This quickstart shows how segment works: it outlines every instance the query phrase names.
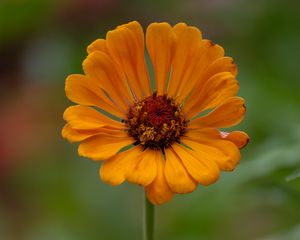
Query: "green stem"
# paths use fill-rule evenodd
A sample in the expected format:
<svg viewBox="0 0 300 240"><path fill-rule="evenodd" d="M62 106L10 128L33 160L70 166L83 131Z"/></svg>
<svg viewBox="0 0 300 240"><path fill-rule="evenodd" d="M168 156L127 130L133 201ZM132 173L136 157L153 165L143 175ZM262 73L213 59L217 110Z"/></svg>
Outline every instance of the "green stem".
<svg viewBox="0 0 300 240"><path fill-rule="evenodd" d="M144 217L144 240L153 240L154 238L154 206L147 198L146 193L145 196L145 200Z"/></svg>

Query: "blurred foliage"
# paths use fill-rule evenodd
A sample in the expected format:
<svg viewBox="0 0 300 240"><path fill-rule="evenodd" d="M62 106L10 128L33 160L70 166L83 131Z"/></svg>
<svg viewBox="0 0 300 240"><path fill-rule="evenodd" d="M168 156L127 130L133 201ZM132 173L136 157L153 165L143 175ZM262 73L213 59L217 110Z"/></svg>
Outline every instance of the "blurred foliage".
<svg viewBox="0 0 300 240"><path fill-rule="evenodd" d="M275 0L249 1L244 0L182 1L165 0L161 1L81 0L70 1L2 0L0 4L0 77L1 81L0 98L1 130L0 143L0 239L8 240L87 239L141 239L143 192L141 188L127 184L114 188L101 182L98 176L99 164L77 157L75 146L71 146L59 135L63 125L62 114L64 109L71 104L64 95L64 79L69 73L81 73L81 64L86 55L85 48L94 39L105 35L105 31L130 20L137 19L146 27L151 21L167 21L173 23L184 21L201 29L205 38L211 39L225 48L226 54L234 58L239 68L240 93L247 101L247 116L244 122L233 129L241 129L249 133L251 140L248 147L242 150L242 160L235 172L223 174L220 180L212 186L199 188L192 194L175 197L170 203L157 207L156 218L156 229L157 239L162 239L259 240L300 240L300 180L299 176L300 160L300 75L299 71L300 41L300 2Z"/></svg>
<svg viewBox="0 0 300 240"><path fill-rule="evenodd" d="M47 23L51 18L51 17L56 10L59 9L60 1L56 0L52 1L26 0L2 0L0 4L0 43L3 43L5 41L9 41L10 39L17 38L30 31L36 30L43 27L43 24Z"/></svg>
<svg viewBox="0 0 300 240"><path fill-rule="evenodd" d="M298 169L291 174L292 175L287 176L286 181L291 181L296 179L300 177L300 169Z"/></svg>

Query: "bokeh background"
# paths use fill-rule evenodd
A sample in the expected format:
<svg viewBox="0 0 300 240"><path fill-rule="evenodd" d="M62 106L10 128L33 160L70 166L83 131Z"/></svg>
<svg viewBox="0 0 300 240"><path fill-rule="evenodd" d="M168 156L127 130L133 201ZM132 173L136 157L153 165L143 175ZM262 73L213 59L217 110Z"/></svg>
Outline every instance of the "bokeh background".
<svg viewBox="0 0 300 240"><path fill-rule="evenodd" d="M0 198L0 240L90 240L141 239L143 192L140 187L124 184L114 188L101 182L98 176L99 164L77 156L75 145L71 145L59 135L64 124L62 117L64 109L71 104L64 95L64 79L69 73L82 73L81 64L86 55L86 46L95 39L105 36L106 31L131 20L139 20L144 27L154 21L167 21L172 24L182 21L200 28L205 38L211 39L224 47L228 56L232 56L239 67L240 95L245 97L248 109L246 119L238 128L248 132L251 137L248 147L242 150L242 160L235 172L222 174L221 180L209 187L199 187L193 194L176 196L174 200L156 208L156 239L187 240L207 239L212 240L300 240L300 34L300 1L273 0L213 0L207 1L187 0L183 1L157 0L150 1L94 0L75 0L71 1L51 0L1 0L0 5Z"/></svg>

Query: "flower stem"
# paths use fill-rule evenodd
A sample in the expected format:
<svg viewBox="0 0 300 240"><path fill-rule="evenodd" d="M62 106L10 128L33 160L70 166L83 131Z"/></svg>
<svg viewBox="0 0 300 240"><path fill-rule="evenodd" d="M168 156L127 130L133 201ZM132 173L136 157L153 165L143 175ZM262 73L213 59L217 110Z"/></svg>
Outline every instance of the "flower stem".
<svg viewBox="0 0 300 240"><path fill-rule="evenodd" d="M145 193L145 199L144 216L144 240L153 240L154 238L154 205L150 202Z"/></svg>

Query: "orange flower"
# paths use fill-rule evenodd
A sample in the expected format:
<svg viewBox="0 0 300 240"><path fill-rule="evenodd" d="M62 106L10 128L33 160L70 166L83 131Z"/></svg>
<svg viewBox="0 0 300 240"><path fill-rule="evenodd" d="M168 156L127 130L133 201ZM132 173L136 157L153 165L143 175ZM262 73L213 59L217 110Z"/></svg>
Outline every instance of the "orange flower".
<svg viewBox="0 0 300 240"><path fill-rule="evenodd" d="M78 105L67 108L63 116L67 122L61 134L71 142L81 142L78 151L79 155L103 162L99 172L102 180L115 186L126 181L144 186L149 200L154 204L161 204L171 199L174 193L191 193L199 183L206 186L218 180L221 171L232 171L240 160L240 149L246 145L249 138L246 133L239 131L227 133L217 129L235 126L243 119L245 112L244 100L236 95L239 89L239 85L236 79L237 69L231 57L224 57L224 51L222 47L202 38L201 32L196 28L180 23L172 27L166 23L153 23L148 26L146 33L146 44L155 75L155 91L152 90L144 54L144 34L139 22L133 21L108 32L105 39L98 39L87 47L88 55L83 64L84 75L76 74L68 76L65 88L67 97Z"/></svg>

